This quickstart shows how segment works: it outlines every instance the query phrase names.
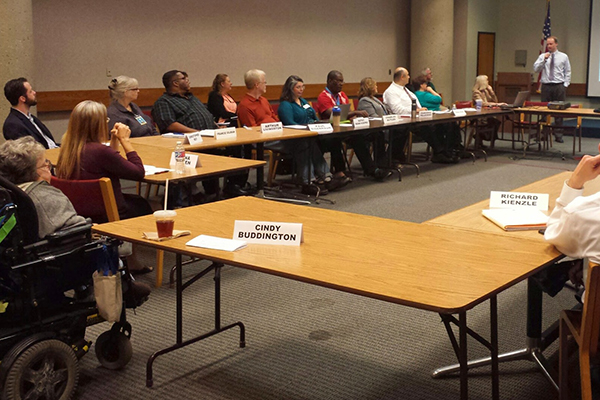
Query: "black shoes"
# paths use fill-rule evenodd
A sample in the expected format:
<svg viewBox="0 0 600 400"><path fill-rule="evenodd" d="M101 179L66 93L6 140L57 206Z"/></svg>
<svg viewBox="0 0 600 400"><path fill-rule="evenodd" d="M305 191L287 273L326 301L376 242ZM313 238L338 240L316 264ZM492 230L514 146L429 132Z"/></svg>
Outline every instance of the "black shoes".
<svg viewBox="0 0 600 400"><path fill-rule="evenodd" d="M345 175L341 175L343 176L335 176L330 179L325 181L325 186L329 191L333 191L338 190L342 188L352 181L352 179Z"/></svg>
<svg viewBox="0 0 600 400"><path fill-rule="evenodd" d="M432 156L431 161L432 163L451 164L455 164L459 162L461 158L455 155L449 156L444 153L439 153Z"/></svg>
<svg viewBox="0 0 600 400"><path fill-rule="evenodd" d="M248 185L243 188L236 184L229 184L224 187L223 192L227 197L250 196L255 194L254 192Z"/></svg>
<svg viewBox="0 0 600 400"><path fill-rule="evenodd" d="M560 143L564 143L564 142L563 138L555 138L555 142Z"/></svg>
<svg viewBox="0 0 600 400"><path fill-rule="evenodd" d="M382 168L376 168L370 176L375 180L381 182L385 180L387 178L392 175L392 172L386 169Z"/></svg>

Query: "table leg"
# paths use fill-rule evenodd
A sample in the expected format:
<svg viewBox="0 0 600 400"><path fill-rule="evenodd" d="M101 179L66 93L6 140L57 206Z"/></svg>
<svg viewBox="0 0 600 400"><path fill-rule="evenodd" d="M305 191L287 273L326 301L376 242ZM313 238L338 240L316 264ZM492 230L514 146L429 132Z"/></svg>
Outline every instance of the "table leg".
<svg viewBox="0 0 600 400"><path fill-rule="evenodd" d="M528 279L527 302L527 338L526 347L522 349L498 355L498 363L525 360L534 362L538 367L554 388L558 391L558 386L555 379L556 373L550 365L542 353L557 337L558 324L554 324L542 333L542 322L541 318L542 314L543 293L535 281L531 278ZM461 371L460 364L456 364L436 369L432 374L433 378L440 378ZM486 357L474 360L468 362L467 367L469 369L485 366L492 364L492 357Z"/></svg>
<svg viewBox="0 0 600 400"><path fill-rule="evenodd" d="M153 364L157 357L174 351L230 329L236 326L240 328L240 340L239 345L241 348L245 347L245 325L240 321L221 327L221 314L220 309L221 301L220 297L221 291L220 284L222 263L213 263L208 267L184 283L182 277L182 258L181 254L176 254L176 303L177 307L176 314L176 344L167 348L157 351L148 358L146 372L146 387L153 387ZM215 300L214 298L215 314L215 325L213 330L194 338L183 341L182 324L183 326L183 310L182 297L183 291L192 284L214 269Z"/></svg>

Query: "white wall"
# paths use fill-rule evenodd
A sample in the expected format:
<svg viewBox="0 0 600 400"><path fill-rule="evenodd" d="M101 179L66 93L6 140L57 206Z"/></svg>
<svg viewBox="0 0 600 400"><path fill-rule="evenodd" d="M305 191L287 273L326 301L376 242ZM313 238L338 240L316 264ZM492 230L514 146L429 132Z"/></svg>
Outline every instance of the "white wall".
<svg viewBox="0 0 600 400"><path fill-rule="evenodd" d="M339 68L347 81L357 82L367 75L382 81L389 80L388 71L407 58L408 33L406 28L408 1L384 0L361 1L349 0L342 2L307 0L300 2L260 0L201 1L177 0L166 2L162 0L63 0L59 1L33 0L34 10L37 86L39 90L64 90L105 88L110 79L106 75L107 68L115 76L122 74L137 77L141 87L162 87L161 75L169 69L181 69L188 72L193 86L209 86L216 73L227 72L235 85L242 85L243 73L252 67L266 70L269 83L282 83L291 74L301 75L307 82L324 82L328 71Z"/></svg>

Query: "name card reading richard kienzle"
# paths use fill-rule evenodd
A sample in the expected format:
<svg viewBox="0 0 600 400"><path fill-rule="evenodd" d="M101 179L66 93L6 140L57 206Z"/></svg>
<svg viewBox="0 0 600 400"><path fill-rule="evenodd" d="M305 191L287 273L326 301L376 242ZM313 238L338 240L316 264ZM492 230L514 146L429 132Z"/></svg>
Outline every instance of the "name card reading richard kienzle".
<svg viewBox="0 0 600 400"><path fill-rule="evenodd" d="M393 114L389 115L383 115L382 117L383 121L383 125L389 125L396 124L400 121L400 117L396 114Z"/></svg>
<svg viewBox="0 0 600 400"><path fill-rule="evenodd" d="M283 131L283 126L281 122L274 122L270 123L265 123L261 124L261 133L282 133Z"/></svg>
<svg viewBox="0 0 600 400"><path fill-rule="evenodd" d="M492 191L490 197L490 208L535 208L544 211L548 211L549 194L532 193L514 192Z"/></svg>
<svg viewBox="0 0 600 400"><path fill-rule="evenodd" d="M236 220L235 222L233 239L246 241L247 243L262 244L297 246L303 241L302 223L290 223L274 222L258 221Z"/></svg>
<svg viewBox="0 0 600 400"><path fill-rule="evenodd" d="M354 129L362 129L369 128L370 125L369 120L368 118L364 117L357 117L353 119L353 125Z"/></svg>
<svg viewBox="0 0 600 400"><path fill-rule="evenodd" d="M317 123L315 124L308 124L308 127L310 131L319 133L323 134L328 133L332 133L333 131L333 127L331 123Z"/></svg>
<svg viewBox="0 0 600 400"><path fill-rule="evenodd" d="M216 129L215 132L215 136L214 136L216 140L229 139L233 139L237 137L237 131L235 127L228 127L230 128Z"/></svg>
<svg viewBox="0 0 600 400"><path fill-rule="evenodd" d="M202 142L202 138L200 132L194 132L192 133L186 133L184 143L195 144Z"/></svg>

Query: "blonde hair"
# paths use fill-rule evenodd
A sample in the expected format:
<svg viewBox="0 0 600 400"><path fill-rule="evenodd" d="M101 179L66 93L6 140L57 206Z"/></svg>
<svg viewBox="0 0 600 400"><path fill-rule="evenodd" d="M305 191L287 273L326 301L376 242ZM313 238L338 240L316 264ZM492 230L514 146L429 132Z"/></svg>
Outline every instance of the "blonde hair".
<svg viewBox="0 0 600 400"><path fill-rule="evenodd" d="M133 78L126 76L121 75L111 80L108 86L111 99L114 101L116 101L124 97L125 92L130 89L138 88L139 84L137 80Z"/></svg>
<svg viewBox="0 0 600 400"><path fill-rule="evenodd" d="M480 75L476 77L474 87L473 85L472 91L476 91L486 89L489 85L490 84L485 82L489 80L487 75Z"/></svg>
<svg viewBox="0 0 600 400"><path fill-rule="evenodd" d="M371 97L375 95L376 93L375 91L376 81L370 77L365 77L367 78L362 79L360 83L360 87L358 93L358 97L359 99L363 97Z"/></svg>
<svg viewBox="0 0 600 400"><path fill-rule="evenodd" d="M80 166L81 154L86 143L91 143L95 142L99 143L107 141L109 137L108 132L107 113L106 108L103 104L89 100L85 100L76 105L71 114L68 125L67 131L63 137L59 156L56 171L58 177L64 179L78 179L80 175Z"/></svg>
<svg viewBox="0 0 600 400"><path fill-rule="evenodd" d="M266 75L264 71L256 69L254 69L247 71L244 75L244 81L246 86L249 90L253 89L256 83L260 82L261 78Z"/></svg>

